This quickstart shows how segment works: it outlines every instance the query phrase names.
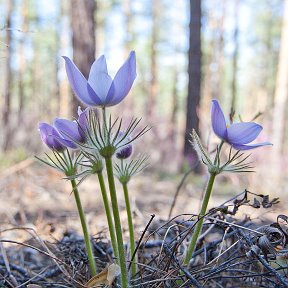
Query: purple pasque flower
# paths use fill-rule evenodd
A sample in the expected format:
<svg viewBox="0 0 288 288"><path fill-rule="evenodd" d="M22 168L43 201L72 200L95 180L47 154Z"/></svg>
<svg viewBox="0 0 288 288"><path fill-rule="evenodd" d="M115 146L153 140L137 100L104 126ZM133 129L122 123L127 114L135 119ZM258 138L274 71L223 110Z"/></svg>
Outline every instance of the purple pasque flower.
<svg viewBox="0 0 288 288"><path fill-rule="evenodd" d="M72 121L65 119L56 118L53 124L61 136L61 140L60 141L67 147L74 149L78 148L77 144L75 143L79 142L83 142L85 141L85 137L84 136L80 134L77 122L76 121Z"/></svg>
<svg viewBox="0 0 288 288"><path fill-rule="evenodd" d="M129 92L136 77L136 62L135 53L133 50L127 59L117 72L113 80L109 75L107 71L106 59L104 55L99 58L92 64L88 79L87 80L73 62L67 57L63 55L66 65L66 70L69 82L73 91L79 100L89 106L99 106L103 107L108 106L113 106L121 102L126 97Z"/></svg>
<svg viewBox="0 0 288 288"><path fill-rule="evenodd" d="M59 152L63 151L66 147L62 142L60 139L61 139L61 137L57 130L52 126L46 123L39 123L39 130L42 141L51 149Z"/></svg>
<svg viewBox="0 0 288 288"><path fill-rule="evenodd" d="M249 143L255 140L258 136L263 128L262 126L253 122L245 122L235 123L231 124L225 120L225 117L221 108L217 100L212 100L211 118L212 126L214 132L218 137L226 142L230 145L237 150L247 150L259 147L269 145L273 145L269 142L264 142L260 143L250 144Z"/></svg>

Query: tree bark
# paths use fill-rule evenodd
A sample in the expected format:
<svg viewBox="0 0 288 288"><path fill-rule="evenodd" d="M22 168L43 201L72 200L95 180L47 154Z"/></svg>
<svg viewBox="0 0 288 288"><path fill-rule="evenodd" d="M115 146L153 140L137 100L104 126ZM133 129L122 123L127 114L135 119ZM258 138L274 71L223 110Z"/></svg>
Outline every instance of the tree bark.
<svg viewBox="0 0 288 288"><path fill-rule="evenodd" d="M95 59L96 44L95 33L95 22L94 15L96 11L96 0L71 0L71 12L72 32L73 58L74 62L79 69L85 77L88 77L91 65ZM77 115L77 109L80 103L76 97L73 97L72 104L72 115Z"/></svg>
<svg viewBox="0 0 288 288"><path fill-rule="evenodd" d="M156 111L156 102L158 91L158 83L157 62L157 46L159 31L158 27L159 27L158 19L159 15L159 11L160 7L159 6L160 2L158 1L152 1L152 25L151 46L151 71L150 69L151 74L149 94L149 99L146 105L147 105L147 115L148 119L154 119Z"/></svg>
<svg viewBox="0 0 288 288"><path fill-rule="evenodd" d="M3 150L6 151L10 144L12 135L10 129L11 102L11 98L12 78L13 76L11 64L12 60L12 45L11 47L12 41L12 24L11 26L14 1L12 0L6 1L7 5L6 20L6 36L5 43L6 47L5 51L6 51L4 59L5 63L5 75L6 77L4 83L4 98L3 109L2 113L3 117L2 121L4 133L3 141L2 146L3 144Z"/></svg>
<svg viewBox="0 0 288 288"><path fill-rule="evenodd" d="M198 159L197 154L190 143L191 139L190 135L193 128L199 134L199 117L198 113L200 100L201 84L201 0L190 0L190 20L189 29L190 33L189 37L188 66L188 78L189 76L188 91L187 103L186 122L185 137L184 148L184 157L193 165L197 163Z"/></svg>
<svg viewBox="0 0 288 288"><path fill-rule="evenodd" d="M61 51L62 51L62 55L65 55L66 51L67 51L70 44L70 40L69 37L66 32L69 31L69 0L63 0L61 1L60 24L60 30L58 34L59 43ZM67 118L70 116L71 108L70 110L71 102L69 86L67 78L63 78L65 79L59 79L59 113L60 117ZM64 69L63 65L60 66L62 67L58 67L59 70ZM75 108L73 112L75 113Z"/></svg>
<svg viewBox="0 0 288 288"><path fill-rule="evenodd" d="M18 123L19 125L22 121L22 116L24 108L25 98L25 83L24 76L26 72L26 68L25 47L25 40L27 36L29 22L28 19L28 7L29 1L27 0L22 0L21 10L22 24L22 28L21 26L22 33L21 38L19 44L19 88L18 119Z"/></svg>
<svg viewBox="0 0 288 288"><path fill-rule="evenodd" d="M274 158L279 160L281 155L283 151L284 143L284 132L285 116L285 112L287 104L288 84L288 0L285 0L284 5L283 23L282 25L281 40L279 56L277 76L276 83L274 104L273 119L273 138L272 136L274 146L273 149Z"/></svg>
<svg viewBox="0 0 288 288"><path fill-rule="evenodd" d="M123 11L125 18L125 42L124 46L125 52L125 57L129 57L128 56L131 50L133 50L133 43L135 39L135 35L133 32L133 21L132 4L131 0L123 0ZM134 99L133 95L131 95L125 100L126 104L127 111L133 111L134 109ZM130 94L133 94L133 88L131 92L130 90Z"/></svg>
<svg viewBox="0 0 288 288"><path fill-rule="evenodd" d="M232 64L233 65L232 70L232 75L231 92L232 96L231 103L230 117L232 118L235 112L237 97L237 81L238 63L239 43L238 35L239 33L239 25L238 21L239 9L239 0L236 0L234 10L234 18L235 23L234 34L233 39L234 37L234 46L235 44L234 50Z"/></svg>

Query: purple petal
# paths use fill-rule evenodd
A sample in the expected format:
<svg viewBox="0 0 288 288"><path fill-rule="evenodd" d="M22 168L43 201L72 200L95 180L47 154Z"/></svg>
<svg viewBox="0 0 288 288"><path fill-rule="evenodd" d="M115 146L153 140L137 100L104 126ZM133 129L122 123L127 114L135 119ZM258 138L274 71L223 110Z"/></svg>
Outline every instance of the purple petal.
<svg viewBox="0 0 288 288"><path fill-rule="evenodd" d="M39 123L39 129L40 135L42 140L48 147L49 148L53 150L59 151L59 152L64 150L65 148L65 146L61 144L61 142L57 139L61 137L60 136L54 127L46 123Z"/></svg>
<svg viewBox="0 0 288 288"><path fill-rule="evenodd" d="M135 53L136 52L132 51L129 56L128 58L120 68L116 74L114 79L113 80L113 84L109 90L108 95L106 100L109 100L107 104L107 106L111 106L115 105L119 103L126 97L130 90L136 77L136 60Z"/></svg>
<svg viewBox="0 0 288 288"><path fill-rule="evenodd" d="M94 91L97 96L103 101L101 102L105 102L107 95L112 83L112 78L108 75L107 68L106 60L104 55L102 55L98 60L94 62L91 68L88 80L88 82L90 86Z"/></svg>
<svg viewBox="0 0 288 288"><path fill-rule="evenodd" d="M261 142L263 143L250 144L244 145L246 144L232 144L233 148L235 148L237 150L248 150L253 149L259 147L270 145L274 145L272 143L268 142Z"/></svg>
<svg viewBox="0 0 288 288"><path fill-rule="evenodd" d="M225 117L221 108L217 100L212 100L211 118L212 126L214 133L220 138L224 140L227 140L227 129Z"/></svg>
<svg viewBox="0 0 288 288"><path fill-rule="evenodd" d="M263 129L261 125L251 122L244 122L240 123L236 123L227 128L227 141L232 144L246 144L251 142L255 140L261 131Z"/></svg>
<svg viewBox="0 0 288 288"><path fill-rule="evenodd" d="M83 112L81 108L82 107L78 107L78 125L79 123L78 130L79 132L82 137L85 138L85 132L89 127L89 115L91 108L86 108Z"/></svg>
<svg viewBox="0 0 288 288"><path fill-rule="evenodd" d="M67 76L71 87L73 91L79 100L87 105L93 106L95 103L94 98L97 102L97 95L93 95L93 99L89 94L87 88L87 81L86 79L76 66L68 57L64 56L63 56L66 66L65 64Z"/></svg>
<svg viewBox="0 0 288 288"><path fill-rule="evenodd" d="M62 119L56 118L54 122L55 127L59 132L62 138L60 141L63 142L63 139L65 144L65 145L71 148L77 148L77 146L73 141L77 142L81 142L85 139L81 136L78 130L78 125L76 122L65 119Z"/></svg>
<svg viewBox="0 0 288 288"><path fill-rule="evenodd" d="M94 90L87 81L87 89L90 96L93 100L93 101L94 104L89 106L105 106L105 100L100 99Z"/></svg>

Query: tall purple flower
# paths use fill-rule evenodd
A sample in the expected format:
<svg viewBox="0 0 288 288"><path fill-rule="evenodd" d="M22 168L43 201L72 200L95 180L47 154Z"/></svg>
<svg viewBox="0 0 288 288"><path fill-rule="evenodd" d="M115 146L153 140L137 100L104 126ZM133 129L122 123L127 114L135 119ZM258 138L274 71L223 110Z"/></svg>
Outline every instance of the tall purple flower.
<svg viewBox="0 0 288 288"><path fill-rule="evenodd" d="M62 144L61 137L57 130L52 126L46 123L39 123L39 130L41 138L41 139L47 146L49 148L52 150L58 151L59 152L63 151L66 147L63 143Z"/></svg>
<svg viewBox="0 0 288 288"><path fill-rule="evenodd" d="M231 124L225 120L225 117L221 108L217 100L212 100L212 106L211 115L212 127L214 132L218 137L226 142L230 145L237 150L247 150L259 147L269 145L273 145L268 142L257 143L253 144L248 144L255 140L258 136L263 128L262 126L253 122L245 122L235 123Z"/></svg>
<svg viewBox="0 0 288 288"><path fill-rule="evenodd" d="M92 64L88 79L87 80L72 61L68 57L64 56L66 67L67 76L72 89L79 100L89 106L99 106L103 107L108 106L113 106L121 102L126 97L129 92L136 77L136 65L135 52L132 51L127 59L117 72L113 80L109 75L107 71L106 59L104 55L99 58Z"/></svg>

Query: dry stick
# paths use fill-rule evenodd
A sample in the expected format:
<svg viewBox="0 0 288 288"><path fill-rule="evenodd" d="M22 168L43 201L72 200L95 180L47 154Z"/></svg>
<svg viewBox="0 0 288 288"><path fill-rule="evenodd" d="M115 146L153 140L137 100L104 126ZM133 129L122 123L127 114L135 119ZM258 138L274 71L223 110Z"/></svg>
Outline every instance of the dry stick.
<svg viewBox="0 0 288 288"><path fill-rule="evenodd" d="M284 287L288 287L288 282L279 272L272 268L266 260L265 260L259 255L252 250L254 249L251 249L252 254L254 255L268 271L275 275L275 276L280 282L280 283L284 285ZM238 231L239 233L245 240L249 245L250 247L254 245L253 241L248 237L246 236L244 232L239 229Z"/></svg>
<svg viewBox="0 0 288 288"><path fill-rule="evenodd" d="M3 245L3 243L0 243L0 248L1 252L5 265L6 269L8 273L8 276L11 281L11 283L12 283L14 287L18 286L17 280L16 279L11 272L10 266L9 263L7 256L6 251Z"/></svg>
<svg viewBox="0 0 288 288"><path fill-rule="evenodd" d="M67 264L63 261L55 256L53 256L46 252L34 246L24 243L23 243L16 241L9 240L3 239L2 240L1 238L0 243L10 243L24 246L35 250L42 254L43 254L49 257L54 260L59 262L63 265L69 268L69 265ZM68 274L66 275L65 275L78 285L80 285L80 287L86 287L74 279Z"/></svg>
<svg viewBox="0 0 288 288"><path fill-rule="evenodd" d="M34 246L24 243L23 243L16 241L8 240L4 239L2 239L1 238L0 243L9 243L21 245L35 250L42 254L43 254L55 260L60 262L63 265L67 267L69 267L65 262L54 256L53 256L46 252Z"/></svg>
<svg viewBox="0 0 288 288"><path fill-rule="evenodd" d="M177 265L180 269L190 281L189 282L194 285L198 288L202 288L203 287L191 274L185 267L183 267L175 256L174 254L174 250L172 253L169 248L166 244L164 244L164 248L166 252L170 255L170 259L173 259ZM177 245L174 245L173 250L176 249Z"/></svg>
<svg viewBox="0 0 288 288"><path fill-rule="evenodd" d="M51 251L33 228L29 227L11 227L13 228L8 228L1 231L0 232L1 233L3 233L7 231L16 230L23 230L33 237L33 238L37 239L44 249L45 248L47 251L47 253L51 253L49 255L53 260L60 271L64 274L68 274L69 273L65 270L62 269L65 269L61 267L57 261L58 258L56 258L55 254ZM50 256L54 256L55 258L55 259L52 257ZM68 276L69 278L69 275Z"/></svg>
<svg viewBox="0 0 288 288"><path fill-rule="evenodd" d="M27 278L30 277L28 271L24 269L25 268L19 266L12 263L9 263L10 269L16 270L18 273L22 275L22 276ZM0 260L0 266L5 266L6 264L4 263L6 262L1 259Z"/></svg>
<svg viewBox="0 0 288 288"><path fill-rule="evenodd" d="M16 288L25 287L26 284L28 284L33 281L34 283L38 280L37 277L43 273L48 269L50 268L48 267L45 268L41 270L43 271L41 271L26 281L17 286ZM40 277L41 281L43 278L41 279Z"/></svg>
<svg viewBox="0 0 288 288"><path fill-rule="evenodd" d="M193 168L192 168L185 173L177 187L175 194L173 198L173 201L170 207L169 213L168 215L168 219L166 220L169 220L172 214L172 212L176 204L176 201L179 195L181 189L185 181L188 176L195 168L194 166Z"/></svg>
<svg viewBox="0 0 288 288"><path fill-rule="evenodd" d="M246 230L253 233L258 234L262 236L265 235L265 234L256 230L251 229L244 226L243 226L229 222L218 219L213 217L207 216L208 219L222 223L225 225L230 226L228 227L232 226L245 230Z"/></svg>
<svg viewBox="0 0 288 288"><path fill-rule="evenodd" d="M155 216L155 214L152 214L150 219L141 235L139 240L138 242L131 258L131 260L128 267L128 271L129 271L136 254L143 239L145 234L152 222Z"/></svg>
<svg viewBox="0 0 288 288"><path fill-rule="evenodd" d="M160 257L162 253L163 248L165 243L165 239L166 239L169 232L171 228L174 228L172 227L176 226L176 224L172 224L174 225L169 226L166 231L163 239L159 254L159 258L157 262L157 266L161 265L160 264L159 261L160 263ZM176 242L175 242L176 244L178 243Z"/></svg>

